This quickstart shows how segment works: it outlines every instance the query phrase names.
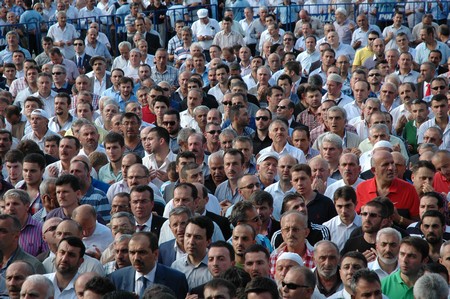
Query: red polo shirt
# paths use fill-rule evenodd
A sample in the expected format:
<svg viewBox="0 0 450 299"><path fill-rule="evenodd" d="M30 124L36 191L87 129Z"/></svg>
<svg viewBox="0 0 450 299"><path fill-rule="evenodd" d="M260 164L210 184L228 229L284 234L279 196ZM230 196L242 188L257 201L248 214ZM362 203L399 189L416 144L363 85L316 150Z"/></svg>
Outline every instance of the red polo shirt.
<svg viewBox="0 0 450 299"><path fill-rule="evenodd" d="M419 198L414 186L402 180L395 178L389 188L389 193L387 196L392 202L402 216L407 216L400 210L407 210L409 213L408 219L409 218L419 215ZM364 181L358 185L356 190L357 196L357 205L356 209L358 213L360 213L361 207L373 199L378 196L376 182L375 178Z"/></svg>
<svg viewBox="0 0 450 299"><path fill-rule="evenodd" d="M447 194L450 190L450 183L440 172L436 172L435 177L434 175L433 188L434 188L436 192L443 193Z"/></svg>

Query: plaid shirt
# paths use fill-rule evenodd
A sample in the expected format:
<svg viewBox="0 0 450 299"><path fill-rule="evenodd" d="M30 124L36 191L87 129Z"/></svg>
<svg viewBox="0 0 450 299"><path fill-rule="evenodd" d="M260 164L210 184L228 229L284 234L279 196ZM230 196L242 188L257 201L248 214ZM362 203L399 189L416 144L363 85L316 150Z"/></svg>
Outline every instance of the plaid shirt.
<svg viewBox="0 0 450 299"><path fill-rule="evenodd" d="M183 46L183 41L176 35L170 39L168 43L168 50L169 54L174 54L175 49L177 49L179 47Z"/></svg>
<svg viewBox="0 0 450 299"><path fill-rule="evenodd" d="M23 77L21 78L15 79L11 84L10 88L9 86L9 92L14 96L12 97L16 97L19 92L27 88L28 88L28 84L25 79L25 77Z"/></svg>
<svg viewBox="0 0 450 299"><path fill-rule="evenodd" d="M276 277L275 276L276 270L276 262L278 258L282 253L287 252L287 247L285 244L285 246L275 249L270 256L270 273L272 278ZM301 256L302 259L304 263L304 266L308 267L309 269L313 269L315 266L313 258L313 251L309 250L305 240L305 247L306 249L305 254Z"/></svg>
<svg viewBox="0 0 450 299"><path fill-rule="evenodd" d="M167 81L170 85L175 86L179 86L178 81L178 71L177 69L170 66L166 66L166 70L162 73L160 73L157 69L155 65L154 67L153 65L151 74L152 72L151 78L155 81L155 85L163 81Z"/></svg>
<svg viewBox="0 0 450 299"><path fill-rule="evenodd" d="M92 100L92 104L94 111L99 109L98 105L100 98L100 96L96 94L92 93L91 94L93 99ZM73 95L75 96L72 96L72 102L70 107L69 110L74 109L76 108L77 102L77 95Z"/></svg>
<svg viewBox="0 0 450 299"><path fill-rule="evenodd" d="M308 126L308 127L310 131L314 129L319 126L320 126L320 124L317 119L317 115L311 112L309 108L300 113L297 117L297 119L296 121Z"/></svg>
<svg viewBox="0 0 450 299"><path fill-rule="evenodd" d="M329 131L329 129L324 126L326 125L322 124L311 131L310 130L310 135L311 145L313 145L316 139L322 134ZM358 134L355 128L355 127L352 126L348 124L345 125L345 130L353 133Z"/></svg>

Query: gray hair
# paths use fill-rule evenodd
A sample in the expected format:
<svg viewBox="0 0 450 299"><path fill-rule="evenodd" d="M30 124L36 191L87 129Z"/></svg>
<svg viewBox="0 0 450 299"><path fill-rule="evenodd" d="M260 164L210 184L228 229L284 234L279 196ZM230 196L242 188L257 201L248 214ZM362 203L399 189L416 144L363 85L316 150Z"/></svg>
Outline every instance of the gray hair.
<svg viewBox="0 0 450 299"><path fill-rule="evenodd" d="M390 227L386 227L378 231L376 237L376 243L380 243L379 242L382 235L388 235L395 236L399 243L402 239L402 235L401 237L400 231L399 233L396 229Z"/></svg>
<svg viewBox="0 0 450 299"><path fill-rule="evenodd" d="M219 137L222 136L233 136L231 137L235 138L237 137L237 133L234 130L228 129L224 129L226 130L223 130L219 136Z"/></svg>
<svg viewBox="0 0 450 299"><path fill-rule="evenodd" d="M448 282L439 274L435 273L429 273L431 274L424 275L419 278L414 285L413 293L415 299L437 298L447 298L449 294Z"/></svg>
<svg viewBox="0 0 450 299"><path fill-rule="evenodd" d="M108 105L113 105L118 108L119 108L119 106L115 100L110 97L103 97L99 100L104 99L103 107L104 107Z"/></svg>
<svg viewBox="0 0 450 299"><path fill-rule="evenodd" d="M208 165L210 165L211 161L214 159L219 158L223 160L224 152L221 150L214 152L213 153L209 155L208 160Z"/></svg>
<svg viewBox="0 0 450 299"><path fill-rule="evenodd" d="M19 40L19 35L16 31L12 30L10 31L6 34L6 38L7 38L11 35L13 35L17 37Z"/></svg>
<svg viewBox="0 0 450 299"><path fill-rule="evenodd" d="M440 139L444 138L443 137L443 131L437 126L432 126L428 128L427 128L425 132L429 130L433 130L439 134Z"/></svg>
<svg viewBox="0 0 450 299"><path fill-rule="evenodd" d="M253 142L251 138L247 136L237 136L237 137L233 139L232 144L234 148L237 142L245 142L249 143L253 148Z"/></svg>
<svg viewBox="0 0 450 299"><path fill-rule="evenodd" d="M123 218L127 218L132 226L136 225L135 224L135 220L134 216L130 213L122 211L118 212L117 212L112 215L111 218L110 222L112 222L113 219Z"/></svg>
<svg viewBox="0 0 450 299"><path fill-rule="evenodd" d="M318 249L319 247L320 246L324 244L327 244L333 247L336 251L338 256L340 256L340 252L338 247L334 242L327 240L320 240L322 241L318 241L314 246L313 251L315 254Z"/></svg>
<svg viewBox="0 0 450 299"><path fill-rule="evenodd" d="M29 204L31 203L30 197L26 191L18 189L11 189L7 191L6 192L3 196L3 200L5 200L10 197L12 198L19 199L24 205Z"/></svg>
<svg viewBox="0 0 450 299"><path fill-rule="evenodd" d="M300 212L296 210L291 210L286 212L281 215L281 220L286 217L290 215L295 215L303 224L306 228L308 225L308 216L303 214ZM281 224L281 221L280 222Z"/></svg>
<svg viewBox="0 0 450 299"><path fill-rule="evenodd" d="M439 149L435 144L429 143L422 143L418 146L418 150L423 149L428 149L433 152L437 152Z"/></svg>
<svg viewBox="0 0 450 299"><path fill-rule="evenodd" d="M84 118L79 118L73 122L71 128L73 129L75 127L80 127L86 124L93 124L90 121Z"/></svg>
<svg viewBox="0 0 450 299"><path fill-rule="evenodd" d="M295 276L302 275L303 275L304 280L304 284L309 287L313 289L315 288L316 284L316 277L313 271L305 266L294 266L288 270L288 272L292 272L290 271L296 272L297 275Z"/></svg>
<svg viewBox="0 0 450 299"><path fill-rule="evenodd" d="M329 112L333 112L337 111L342 113L341 114L343 115L344 120L347 120L347 113L345 109L339 106L332 106L334 107L330 107L327 111L327 115Z"/></svg>
<svg viewBox="0 0 450 299"><path fill-rule="evenodd" d="M121 234L121 235L117 237L114 241L114 244L116 244L126 240L130 240L132 237L132 235L130 234Z"/></svg>
<svg viewBox="0 0 450 299"><path fill-rule="evenodd" d="M135 53L139 54L140 57L141 55L141 53L138 49L134 48L130 50L130 55L131 53Z"/></svg>
<svg viewBox="0 0 450 299"><path fill-rule="evenodd" d="M65 66L60 64L56 64L52 66L52 71L55 69L60 69L64 71L62 72L66 74L67 72L67 70Z"/></svg>
<svg viewBox="0 0 450 299"><path fill-rule="evenodd" d="M368 103L366 102L371 101L373 103L377 104L378 108L381 109L381 103L380 99L372 97L371 98L367 98L365 102L363 103Z"/></svg>
<svg viewBox="0 0 450 299"><path fill-rule="evenodd" d="M202 112L206 112L206 113L210 111L209 107L208 107L204 105L201 105L194 108L193 112L194 116L198 115L196 114Z"/></svg>
<svg viewBox="0 0 450 299"><path fill-rule="evenodd" d="M130 52L132 48L132 47L131 43L127 41L123 41L119 43L118 47L119 49L123 47L127 47Z"/></svg>
<svg viewBox="0 0 450 299"><path fill-rule="evenodd" d="M191 210L188 208L184 206L180 206L172 209L169 214L169 224L170 222L170 217L174 215L178 215L187 214L188 218L192 218L193 215Z"/></svg>
<svg viewBox="0 0 450 299"><path fill-rule="evenodd" d="M43 285L45 286L47 291L45 295L45 299L48 299L53 297L54 295L54 288L53 284L50 279L49 279L43 275L39 274L35 274L28 276L25 280L25 282L31 282L35 284Z"/></svg>
<svg viewBox="0 0 450 299"><path fill-rule="evenodd" d="M320 146L318 147L322 148L323 143L326 142L334 144L338 149L342 150L343 148L342 142L342 138L336 134L334 133L328 132L327 134L326 132L320 142Z"/></svg>
<svg viewBox="0 0 450 299"><path fill-rule="evenodd" d="M199 49L202 51L203 51L203 48L200 43L196 42L195 42L191 44L190 49L198 48Z"/></svg>
<svg viewBox="0 0 450 299"><path fill-rule="evenodd" d="M373 124L369 130L369 136L372 136L372 131L377 130L381 130L386 131L384 132L388 135L390 134L388 126L385 124L374 124L374 126Z"/></svg>
<svg viewBox="0 0 450 299"><path fill-rule="evenodd" d="M187 142L188 139L190 135L196 132L194 129L190 128L182 128L179 132L177 138L177 143L179 144Z"/></svg>
<svg viewBox="0 0 450 299"><path fill-rule="evenodd" d="M55 185L57 178L51 177L48 178L42 181L39 187L39 191L41 195L47 194L49 193L48 189L49 190L50 185Z"/></svg>

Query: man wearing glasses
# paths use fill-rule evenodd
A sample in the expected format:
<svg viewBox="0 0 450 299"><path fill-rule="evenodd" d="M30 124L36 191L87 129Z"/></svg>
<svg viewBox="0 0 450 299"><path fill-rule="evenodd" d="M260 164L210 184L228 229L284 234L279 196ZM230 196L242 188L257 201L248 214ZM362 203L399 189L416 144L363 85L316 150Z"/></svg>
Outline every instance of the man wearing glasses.
<svg viewBox="0 0 450 299"><path fill-rule="evenodd" d="M262 108L257 111L255 115L256 130L254 138L252 139L253 143L253 154L257 154L263 149L271 145L272 141L268 135L268 129L271 122L272 117L272 113L266 108Z"/></svg>
<svg viewBox="0 0 450 299"><path fill-rule="evenodd" d="M281 283L280 293L282 294L283 298L301 298L308 299L312 298L316 284L316 278L314 274L311 270L306 267L302 266L295 266L290 268L286 274L286 275Z"/></svg>
<svg viewBox="0 0 450 299"><path fill-rule="evenodd" d="M92 71L92 66L90 65L90 61L92 57L85 52L85 44L83 39L79 38L78 38L74 40L75 57L72 60L76 65L80 74L84 74L88 73Z"/></svg>

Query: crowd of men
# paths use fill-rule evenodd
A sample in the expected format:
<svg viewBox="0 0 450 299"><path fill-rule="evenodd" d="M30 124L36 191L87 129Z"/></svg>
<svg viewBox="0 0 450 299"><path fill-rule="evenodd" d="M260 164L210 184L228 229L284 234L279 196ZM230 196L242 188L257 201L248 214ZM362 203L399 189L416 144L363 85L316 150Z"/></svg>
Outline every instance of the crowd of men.
<svg viewBox="0 0 450 299"><path fill-rule="evenodd" d="M219 9L203 8L198 0L168 2L139 0L113 2L107 0L65 1L34 3L30 0L5 0L0 15L0 25L6 29L6 47L0 53L0 165L0 298L226 298L334 298L448 298L450 277L450 226L448 204L450 185L450 119L449 115L450 29L446 24L447 2L413 3L392 12L392 22L374 24L378 6L369 1L352 5L343 2L328 7L337 20L324 24L309 13L319 9L307 1L303 9L280 7L277 1L239 0ZM124 34L107 35L113 19L124 23ZM81 31L69 21L80 17ZM47 27L45 21L56 21Z"/></svg>

